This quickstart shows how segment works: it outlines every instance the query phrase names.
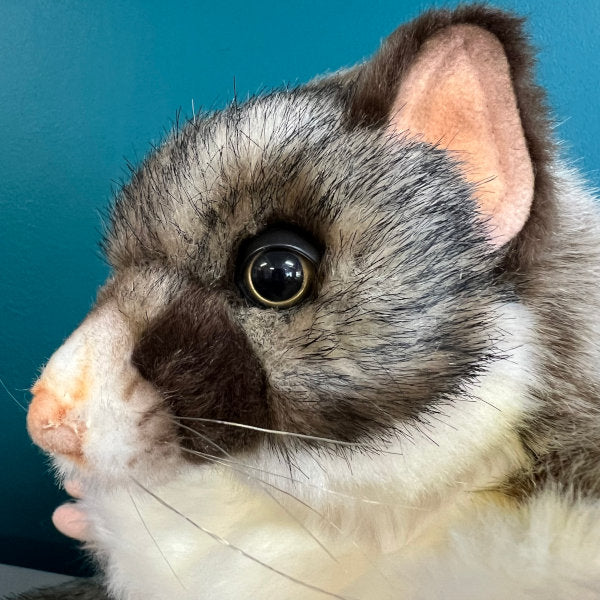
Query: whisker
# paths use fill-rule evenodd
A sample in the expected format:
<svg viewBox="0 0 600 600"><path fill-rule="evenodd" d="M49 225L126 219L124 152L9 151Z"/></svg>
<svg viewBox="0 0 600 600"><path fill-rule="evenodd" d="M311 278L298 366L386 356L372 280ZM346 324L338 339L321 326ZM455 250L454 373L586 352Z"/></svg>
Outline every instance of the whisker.
<svg viewBox="0 0 600 600"><path fill-rule="evenodd" d="M368 504L386 506L399 506L403 508L408 508L418 510L422 509L418 507L403 506L396 503L389 503L349 494L304 481L285 475L267 470L235 460L230 460L232 464L256 471L263 474L279 478L285 479L295 484L298 484L347 499L363 502ZM203 457L208 457L217 458L228 463L227 459L206 454L196 450L185 448L187 452Z"/></svg>
<svg viewBox="0 0 600 600"><path fill-rule="evenodd" d="M180 423L177 423L178 426L191 432L205 441L214 447L225 455L231 457L231 455L223 448L218 444L212 440L207 436L188 426L184 425Z"/></svg>
<svg viewBox="0 0 600 600"><path fill-rule="evenodd" d="M316 542L333 561L339 564L337 560L333 555L317 537L294 515L278 500L273 495L263 488L262 489L264 493L265 493L291 518ZM234 462L235 462L234 457L218 444L209 439L209 441ZM219 459L206 454L204 456L214 462L219 462ZM242 473L248 477L251 477L257 481L261 481L257 478L252 476L246 472ZM232 469L241 472L230 465L226 465ZM202 434L198 434L205 438Z"/></svg>
<svg viewBox="0 0 600 600"><path fill-rule="evenodd" d="M16 398L10 391L0 377L0 384L4 389L6 392L12 399L23 411L27 412L27 408L16 399Z"/></svg>
<svg viewBox="0 0 600 600"><path fill-rule="evenodd" d="M260 478L253 476L245 470L241 470L233 465L248 469L256 470L261 473L278 477L307 486L355 500L359 500L373 504L383 505L384 503L356 497L340 493L312 484L260 469L235 460L231 455L215 443L221 451L228 455L232 459L229 460L209 454L183 447L180 449L207 459L214 463L227 467L252 479L260 484L266 485L286 495L311 511L332 527L339 533L343 533L342 529L332 521L314 508L290 492ZM316 543L338 564L340 563L311 531L294 515L266 490L262 488L264 492L282 508L297 524L301 526ZM375 569L384 581L389 585L390 589L394 589L393 584L378 566L356 542L352 539L351 543ZM406 506L404 508L415 510L422 510L422 507ZM386 507L392 504L385 503Z"/></svg>
<svg viewBox="0 0 600 600"><path fill-rule="evenodd" d="M164 553L160 547L156 539L149 529L134 499L130 492L128 492L130 498L134 507L134 508L140 519L144 528L152 540L154 544L175 578L184 590L187 590Z"/></svg>
<svg viewBox="0 0 600 600"><path fill-rule="evenodd" d="M270 492L262 486L266 485L280 491L297 500L302 504L310 508L307 504L294 497L293 494L287 492L259 479L246 474L246 476L250 477L260 483L262 491L270 498L299 526L304 530L307 534L336 564L340 565L339 561L317 536L295 515L281 502Z"/></svg>
<svg viewBox="0 0 600 600"><path fill-rule="evenodd" d="M339 533L344 535L344 532L341 527L311 506L294 495L293 494L266 481L257 479L263 483L286 495L316 514L320 518ZM392 590L394 587L392 583L377 565L375 561L371 558L365 550L363 550L355 540L350 540L350 542L355 549L361 554L378 573L387 584L388 584ZM346 573L348 572L346 568L342 567ZM337 559L333 558L339 563Z"/></svg>
<svg viewBox="0 0 600 600"><path fill-rule="evenodd" d="M236 469L226 461L209 455L205 455L207 459L211 460L212 462L226 466L239 473L241 473L260 483L268 486L279 492L284 494L305 507L334 529L339 533L343 534L343 529L322 513L307 503L290 492L262 479L253 476L248 473ZM363 550L356 541L351 540L351 543L362 556L374 567L385 582L393 589L395 588L392 583L366 551ZM267 494L274 500L293 518L299 523L303 528L335 562L339 564L339 562L306 527L270 494ZM263 491L267 492L263 487Z"/></svg>
<svg viewBox="0 0 600 600"><path fill-rule="evenodd" d="M194 527L220 544L237 552L246 558L268 570L292 582L327 596L341 600L355 600L349 597L340 595L323 589L317 586L303 581L278 569L267 563L251 555L241 548L233 544L221 536L200 525L139 482L131 476L131 480L160 504L180 517Z"/></svg>
<svg viewBox="0 0 600 600"><path fill-rule="evenodd" d="M307 508L309 510L313 512L327 524L337 531L338 533L343 534L343 529L322 513L290 492L258 478L252 478L286 495ZM350 542L359 553L364 557L371 566L375 568L384 581L393 589L393 584L379 568L374 560L370 558L367 552L362 549L356 541L350 539ZM343 569L347 572L347 569Z"/></svg>
<svg viewBox="0 0 600 600"><path fill-rule="evenodd" d="M368 444L359 442L350 442L298 433L270 429L222 420L197 417L187 417L177 416L176 418L180 420L186 420L203 422L222 425L232 426L270 434L322 442L341 446L366 449L383 453L402 456L402 453L387 450L377 449Z"/></svg>
<svg viewBox="0 0 600 600"><path fill-rule="evenodd" d="M220 464L257 482L273 488L289 496L317 514L324 519L324 517L315 509L292 494L273 485L240 469L237 469L228 463L210 455L204 455L206 459L216 464ZM295 515L267 490L261 484L261 490L270 498L292 519L300 526L333 561L339 564L337 559L316 536L301 522L299 518Z"/></svg>

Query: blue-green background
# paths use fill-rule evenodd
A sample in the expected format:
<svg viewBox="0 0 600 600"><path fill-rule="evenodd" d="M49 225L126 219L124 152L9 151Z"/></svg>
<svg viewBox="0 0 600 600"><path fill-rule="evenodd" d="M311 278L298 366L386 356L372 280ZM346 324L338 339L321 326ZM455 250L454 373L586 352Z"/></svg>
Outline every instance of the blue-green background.
<svg viewBox="0 0 600 600"><path fill-rule="evenodd" d="M291 3L280 0L253 2L154 2L148 1L0 0L0 380L23 406L29 402L28 388L52 352L85 315L107 271L97 251L100 227L97 211L106 206L114 186L124 175L125 158L136 163L170 126L178 108L191 116L193 98L195 109L220 107L233 97L234 79L238 97L287 82L303 82L317 74L353 63L374 52L383 36L430 4L410 1L318 1ZM539 79L546 87L560 125L556 133L566 142L566 152L596 185L600 182L598 88L600 5L596 0L550 2L543 0L497 2L530 17L529 30L540 51ZM64 572L79 572L86 567L72 544L53 531L49 517L60 498L42 456L27 439L23 411L0 385L0 561Z"/></svg>

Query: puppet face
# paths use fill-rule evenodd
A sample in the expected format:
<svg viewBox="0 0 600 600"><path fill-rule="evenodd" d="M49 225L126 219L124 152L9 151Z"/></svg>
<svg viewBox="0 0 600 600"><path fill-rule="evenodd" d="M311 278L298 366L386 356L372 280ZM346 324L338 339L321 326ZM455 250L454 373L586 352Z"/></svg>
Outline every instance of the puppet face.
<svg viewBox="0 0 600 600"><path fill-rule="evenodd" d="M392 469L398 486L416 490L453 479L492 448L514 440L513 428L527 409L528 370L508 366L506 334L528 324L527 312L512 301L510 289L495 273L502 246L516 235L526 218L531 191L530 161L496 159L510 143L516 157L525 147L506 59L497 38L475 25L450 25L424 41L388 104L388 118L375 127L355 117L365 103L363 79L378 61L314 85L249 101L187 124L149 158L117 197L104 247L114 270L90 315L50 361L35 387L28 422L33 439L57 457L60 467L109 482L125 482L131 477L164 481L190 463L209 469L216 461L236 457L284 470L325 468L329 482L348 479L353 464L369 481L374 462L379 475L398 454L406 458ZM500 118L517 140L490 133ZM462 90L466 82L475 90L466 106ZM473 185L473 178L492 176L494 184ZM481 108L491 96L497 99L487 114ZM445 136L459 146L436 145Z"/></svg>

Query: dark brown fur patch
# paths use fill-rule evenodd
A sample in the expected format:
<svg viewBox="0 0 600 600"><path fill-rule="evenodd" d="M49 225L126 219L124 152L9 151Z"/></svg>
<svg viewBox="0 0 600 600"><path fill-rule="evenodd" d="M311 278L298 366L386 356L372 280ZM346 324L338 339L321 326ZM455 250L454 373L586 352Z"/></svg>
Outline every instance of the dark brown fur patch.
<svg viewBox="0 0 600 600"><path fill-rule="evenodd" d="M230 318L224 299L213 293L197 290L185 290L145 332L134 348L132 361L143 377L155 385L162 394L174 418L179 424L180 441L183 447L190 450L219 456L232 451L244 449L256 441L257 433L250 430L194 420L198 418L228 421L264 427L268 425L267 408L265 404L265 374L243 332ZM198 457L186 452L186 458L194 459Z"/></svg>

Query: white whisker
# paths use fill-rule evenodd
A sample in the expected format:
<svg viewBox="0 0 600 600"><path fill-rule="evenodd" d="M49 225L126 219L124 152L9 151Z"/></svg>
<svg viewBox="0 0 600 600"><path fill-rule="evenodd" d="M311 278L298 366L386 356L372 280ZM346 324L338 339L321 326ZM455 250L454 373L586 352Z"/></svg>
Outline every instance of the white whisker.
<svg viewBox="0 0 600 600"><path fill-rule="evenodd" d="M227 451L218 444L205 435L192 428L182 424L178 422L178 426L191 432L195 434L196 436L201 438L221 452L226 456L231 456Z"/></svg>
<svg viewBox="0 0 600 600"><path fill-rule="evenodd" d="M0 378L0 384L4 389L9 396L23 411L27 412L27 408L16 399L16 398L10 391L3 381Z"/></svg>
<svg viewBox="0 0 600 600"><path fill-rule="evenodd" d="M144 528L152 540L158 551L169 568L175 578L184 590L187 590L164 553L160 547L156 539L149 529L131 493L128 493L136 512L137 513Z"/></svg>
<svg viewBox="0 0 600 600"><path fill-rule="evenodd" d="M340 595L323 589L317 586L303 581L278 569L267 563L253 556L241 548L233 544L221 536L200 525L139 482L131 476L131 480L160 504L180 517L194 527L205 534L218 543L229 548L255 563L272 572L283 577L287 580L327 596L341 600L355 600L349 597Z"/></svg>
<svg viewBox="0 0 600 600"><path fill-rule="evenodd" d="M356 448L360 448L387 454L400 455L403 453L374 448L368 444L359 442L350 442L338 440L330 438L322 437L265 428L222 420L197 417L185 417L177 416L177 420L183 420L196 421L242 428L275 435L309 440L322 442L330 444Z"/></svg>
<svg viewBox="0 0 600 600"><path fill-rule="evenodd" d="M315 514L327 524L339 533L344 533L342 529L330 519L313 507L290 492L262 479L252 476L248 473L236 469L226 461L209 455L205 455L207 459L211 460L212 462L226 466L249 477L255 481L268 486L279 492L284 494L303 506ZM351 543L376 570L385 582L393 589L393 584L379 568L375 562L370 557L353 539ZM295 520L304 528L307 532L323 549L335 562L340 563L303 524L293 515L270 494L267 494L274 500Z"/></svg>
<svg viewBox="0 0 600 600"><path fill-rule="evenodd" d="M273 485L240 469L238 469L219 458L204 454L204 457L215 464L220 464L257 482L257 483L266 485L289 496L324 519L324 517L309 505L296 497L292 494ZM261 484L261 490L279 506L286 514L300 526L333 561L339 564L337 559L315 535L295 515L267 490Z"/></svg>
<svg viewBox="0 0 600 600"><path fill-rule="evenodd" d="M311 488L346 499L362 502L368 504L386 506L400 506L396 503L388 503L364 497L356 496L328 488L279 473L272 472L264 469L234 460L231 460L232 464L256 471L274 477L287 480L295 484ZM211 456L196 450L186 448L185 450L201 457ZM419 507L410 507L406 506L405 508L409 508L417 510L423 510ZM223 462L228 462L227 458L219 457Z"/></svg>

